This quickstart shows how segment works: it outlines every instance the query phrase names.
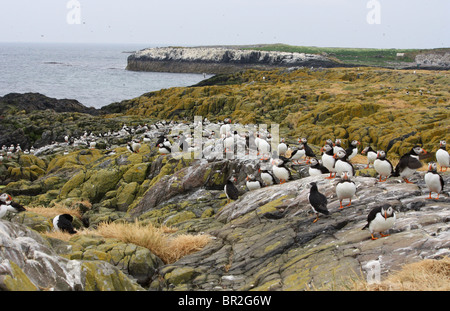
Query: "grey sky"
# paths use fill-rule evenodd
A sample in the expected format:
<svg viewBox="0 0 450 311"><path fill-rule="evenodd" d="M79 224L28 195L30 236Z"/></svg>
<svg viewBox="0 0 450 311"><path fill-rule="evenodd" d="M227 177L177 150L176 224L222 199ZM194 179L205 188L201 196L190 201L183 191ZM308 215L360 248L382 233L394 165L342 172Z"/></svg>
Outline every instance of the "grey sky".
<svg viewBox="0 0 450 311"><path fill-rule="evenodd" d="M123 43L191 45L281 43L295 45L333 47L412 48L427 48L450 47L450 0L249 0L49 0L0 0L0 42L76 42L99 43ZM366 7L370 1L379 3L379 23L369 23L367 19L374 7ZM66 19L73 9L67 8L69 1L80 2L79 17L72 15L72 25Z"/></svg>

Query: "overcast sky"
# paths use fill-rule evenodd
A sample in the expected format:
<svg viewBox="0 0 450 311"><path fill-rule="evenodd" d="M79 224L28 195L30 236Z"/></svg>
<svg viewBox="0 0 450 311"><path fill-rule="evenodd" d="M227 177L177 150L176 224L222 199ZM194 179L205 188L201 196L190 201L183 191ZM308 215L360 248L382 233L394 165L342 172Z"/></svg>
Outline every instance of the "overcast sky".
<svg viewBox="0 0 450 311"><path fill-rule="evenodd" d="M41 0L0 0L0 42L64 42L87 43L131 43L165 45L205 45L230 44L284 43L294 45L331 47L410 48L427 48L450 47L450 0L244 0ZM81 7L75 7L78 1Z"/></svg>

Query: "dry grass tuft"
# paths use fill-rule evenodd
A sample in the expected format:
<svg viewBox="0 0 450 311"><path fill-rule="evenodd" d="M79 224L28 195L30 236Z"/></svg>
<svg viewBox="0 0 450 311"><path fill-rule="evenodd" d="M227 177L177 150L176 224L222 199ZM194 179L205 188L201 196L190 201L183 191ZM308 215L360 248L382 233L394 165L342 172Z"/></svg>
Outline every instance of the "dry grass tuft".
<svg viewBox="0 0 450 311"><path fill-rule="evenodd" d="M167 235L175 230L169 227L156 227L151 224L144 225L136 222L134 223L103 223L98 226L94 233L102 236L106 238L115 238L127 243L132 243L147 248L160 258L165 263L171 263L176 261L182 257L191 253L201 250L210 240L210 235L189 235L185 234L179 235ZM92 234L93 231L85 231Z"/></svg>
<svg viewBox="0 0 450 311"><path fill-rule="evenodd" d="M450 291L450 258L446 257L439 260L429 259L414 263L404 265L400 271L395 272L379 283L369 284L362 281L355 282L354 287L350 290L369 291Z"/></svg>

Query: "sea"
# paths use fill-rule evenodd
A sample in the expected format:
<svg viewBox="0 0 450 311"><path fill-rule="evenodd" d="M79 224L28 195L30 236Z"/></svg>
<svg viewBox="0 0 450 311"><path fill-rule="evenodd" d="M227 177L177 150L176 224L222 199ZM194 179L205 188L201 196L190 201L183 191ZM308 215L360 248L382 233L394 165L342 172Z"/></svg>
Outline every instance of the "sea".
<svg viewBox="0 0 450 311"><path fill-rule="evenodd" d="M74 99L88 107L100 108L111 103L134 98L148 92L175 87L183 87L193 85L213 75L177 73L151 72L138 72L126 70L128 56L135 51L156 46L157 45L119 44L89 44L55 43L0 43L0 97L10 93L21 93L34 92L58 99Z"/></svg>

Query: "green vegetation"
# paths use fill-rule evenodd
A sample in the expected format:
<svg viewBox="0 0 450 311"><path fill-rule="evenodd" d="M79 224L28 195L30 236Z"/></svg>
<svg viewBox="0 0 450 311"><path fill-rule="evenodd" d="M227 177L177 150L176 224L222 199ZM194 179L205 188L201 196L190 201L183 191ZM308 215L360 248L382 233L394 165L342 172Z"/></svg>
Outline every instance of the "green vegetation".
<svg viewBox="0 0 450 311"><path fill-rule="evenodd" d="M311 54L323 54L333 58L345 64L349 64L365 66L385 66L392 67L397 64L414 62L416 55L426 52L432 51L437 54L449 52L449 48L434 49L430 50L418 49L386 49L364 48L347 48L294 46L283 44L269 44L267 45L263 45L251 47L246 47L246 49L251 49L267 51L293 52ZM404 53L404 57L397 57L397 53Z"/></svg>

